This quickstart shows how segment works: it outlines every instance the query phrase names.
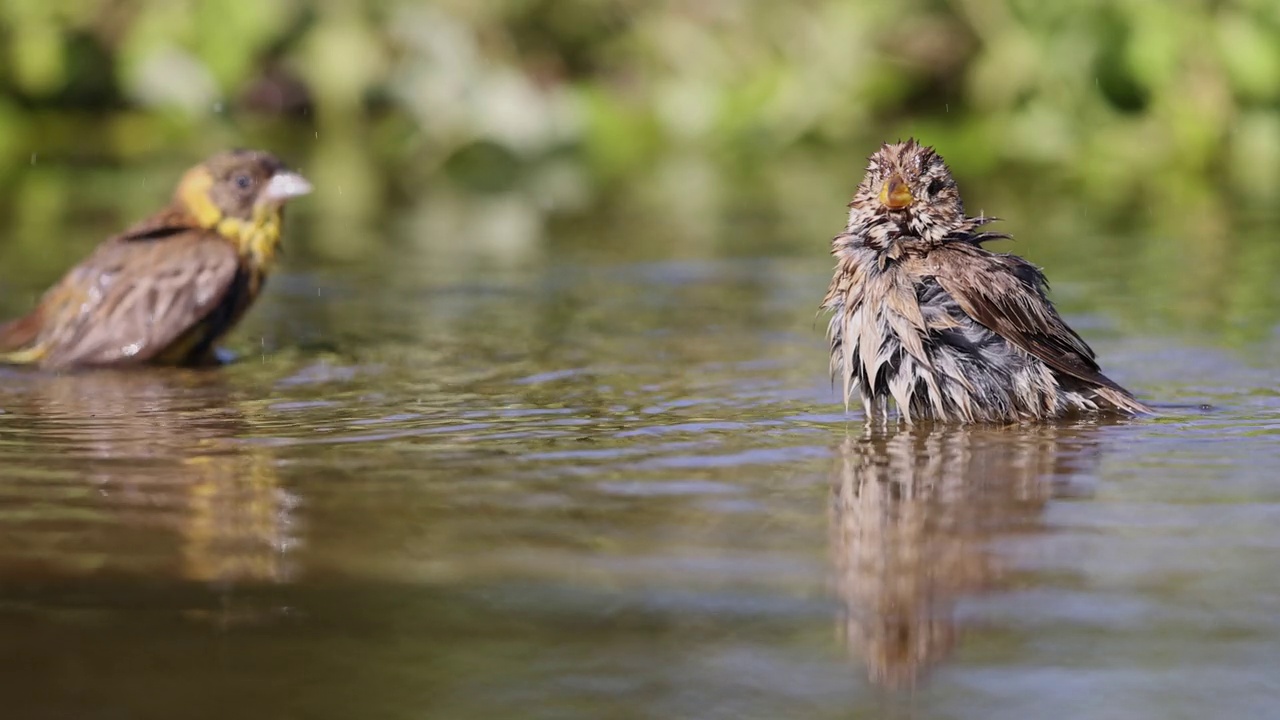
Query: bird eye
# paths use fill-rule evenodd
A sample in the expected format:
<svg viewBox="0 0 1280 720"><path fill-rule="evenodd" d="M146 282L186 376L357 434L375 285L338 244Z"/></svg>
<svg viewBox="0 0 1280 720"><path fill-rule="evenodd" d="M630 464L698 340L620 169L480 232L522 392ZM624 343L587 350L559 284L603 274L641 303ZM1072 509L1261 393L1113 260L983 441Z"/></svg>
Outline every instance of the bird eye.
<svg viewBox="0 0 1280 720"><path fill-rule="evenodd" d="M234 181L237 187L242 190L247 189L251 186L252 182L250 177L244 174L235 176Z"/></svg>
<svg viewBox="0 0 1280 720"><path fill-rule="evenodd" d="M945 184L943 177L935 177L930 180L927 190L930 195L936 195L944 188Z"/></svg>

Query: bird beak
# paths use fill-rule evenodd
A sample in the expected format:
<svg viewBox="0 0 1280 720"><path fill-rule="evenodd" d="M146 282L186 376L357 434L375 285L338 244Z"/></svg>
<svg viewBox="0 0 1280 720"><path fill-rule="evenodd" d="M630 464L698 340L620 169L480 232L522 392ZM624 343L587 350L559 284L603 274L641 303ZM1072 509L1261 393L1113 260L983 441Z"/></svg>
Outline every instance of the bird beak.
<svg viewBox="0 0 1280 720"><path fill-rule="evenodd" d="M292 198L308 194L313 190L312 186L307 180L297 173L286 171L281 171L276 173L271 177L263 191L262 198L269 202L281 203Z"/></svg>
<svg viewBox="0 0 1280 720"><path fill-rule="evenodd" d="M899 173L895 172L884 183L879 195L879 203L892 210L900 210L909 206L914 202L914 198L906 182Z"/></svg>

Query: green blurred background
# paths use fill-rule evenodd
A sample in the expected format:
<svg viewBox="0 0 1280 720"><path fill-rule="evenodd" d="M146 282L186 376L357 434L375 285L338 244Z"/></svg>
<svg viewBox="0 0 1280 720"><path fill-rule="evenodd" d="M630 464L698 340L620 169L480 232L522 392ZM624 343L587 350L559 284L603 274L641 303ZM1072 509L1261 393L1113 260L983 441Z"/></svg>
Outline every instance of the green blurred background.
<svg viewBox="0 0 1280 720"><path fill-rule="evenodd" d="M268 146L308 173L319 190L304 208L294 254L327 262L400 255L429 236L510 259L555 254L563 243L615 255L650 257L824 253L869 151L882 141L915 135L938 147L959 174L970 208L1005 217L1022 253L1052 267L1050 277L1107 277L1116 283L1152 286L1128 319L1175 318L1179 325L1260 333L1270 327L1276 254L1269 211L1280 188L1280 4L1270 0L1060 0L801 0L790 2L711 0L367 0L4 0L0 8L0 280L24 289L49 280L109 231L155 207L183 166L228 145Z"/></svg>

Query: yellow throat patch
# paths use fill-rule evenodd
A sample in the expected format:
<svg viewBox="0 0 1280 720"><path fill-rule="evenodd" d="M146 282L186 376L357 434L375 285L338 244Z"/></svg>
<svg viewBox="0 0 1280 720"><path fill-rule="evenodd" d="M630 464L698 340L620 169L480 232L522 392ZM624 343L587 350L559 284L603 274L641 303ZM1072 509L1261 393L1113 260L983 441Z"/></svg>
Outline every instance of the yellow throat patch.
<svg viewBox="0 0 1280 720"><path fill-rule="evenodd" d="M255 205L252 219L247 220L225 217L209 195L215 180L205 168L195 168L182 179L177 196L201 227L212 229L235 244L241 257L248 261L251 267L262 272L270 270L273 265L282 230L282 214L279 207Z"/></svg>

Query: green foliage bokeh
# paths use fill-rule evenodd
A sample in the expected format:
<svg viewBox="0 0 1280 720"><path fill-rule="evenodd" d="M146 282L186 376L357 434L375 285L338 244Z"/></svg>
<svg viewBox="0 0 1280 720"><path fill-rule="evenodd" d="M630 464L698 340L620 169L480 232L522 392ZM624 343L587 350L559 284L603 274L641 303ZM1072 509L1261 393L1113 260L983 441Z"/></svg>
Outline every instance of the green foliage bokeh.
<svg viewBox="0 0 1280 720"><path fill-rule="evenodd" d="M952 160L979 173L1010 162L1054 166L1105 195L1144 185L1154 177L1221 173L1249 192L1271 193L1280 167L1280 6L1268 0L802 0L790 4L739 0L15 0L0 4L0 152L18 156L32 147L130 156L206 133L230 116L304 114L319 130L355 134L376 156L411 154L420 173L432 173L462 149L494 143L519 161L569 151L603 177L630 172L664 150L694 148L722 159L751 162L798 146L840 146L906 130L954 140L962 155ZM84 135L47 117L52 112L108 115L104 140L88 151Z"/></svg>
<svg viewBox="0 0 1280 720"><path fill-rule="evenodd" d="M1280 5L1269 0L903 0L893 3L864 0L433 0L123 0L6 0L0 11L0 281L46 283L106 233L152 210L184 165L230 145L267 146L306 170L317 191L298 211L293 253L349 261L387 250L399 237L428 253L485 251L507 259L536 256L556 241L657 258L779 251L821 255L868 152L880 142L914 135L939 148L960 177L971 207L1005 217L1022 253L1055 266L1053 277L1090 276L1129 286L1141 278L1147 307L1130 309L1131 317L1167 316L1203 327L1220 325L1233 303L1260 312L1275 300L1267 268L1242 276L1236 257L1271 257L1271 224L1233 229L1239 219L1269 212L1280 189ZM1203 292L1247 275L1249 292ZM578 242L562 222L592 214Z"/></svg>

